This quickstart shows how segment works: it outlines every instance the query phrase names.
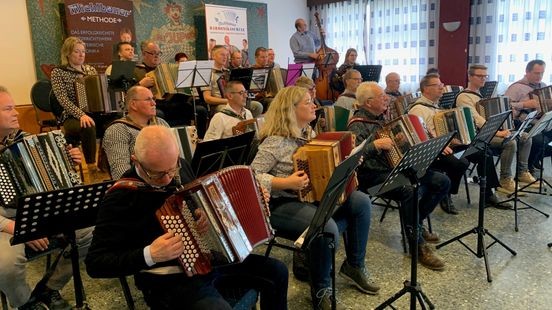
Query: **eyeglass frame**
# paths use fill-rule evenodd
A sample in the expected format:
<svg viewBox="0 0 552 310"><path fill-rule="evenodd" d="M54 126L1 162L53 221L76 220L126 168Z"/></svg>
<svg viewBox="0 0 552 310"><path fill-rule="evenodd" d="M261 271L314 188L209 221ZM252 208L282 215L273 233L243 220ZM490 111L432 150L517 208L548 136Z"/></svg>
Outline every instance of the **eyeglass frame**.
<svg viewBox="0 0 552 310"><path fill-rule="evenodd" d="M247 95L248 93L248 91L246 90L242 90L244 91L231 91L228 93L235 94L239 94L243 96L243 95Z"/></svg>
<svg viewBox="0 0 552 310"><path fill-rule="evenodd" d="M430 84L426 85L426 87L431 87L435 86L444 87L445 85L445 84L441 82L442 83L438 83Z"/></svg>
<svg viewBox="0 0 552 310"><path fill-rule="evenodd" d="M163 55L163 53L161 51L157 52L144 51L144 53L148 54L152 56L155 56L159 57Z"/></svg>
<svg viewBox="0 0 552 310"><path fill-rule="evenodd" d="M176 167L166 171L161 171L157 172L147 171L150 169L145 168L141 162L136 157L135 161L141 168L149 179L154 180L160 180L164 178L166 176L168 176L172 178L176 175L181 168L181 165L180 160L177 160L177 164Z"/></svg>
<svg viewBox="0 0 552 310"><path fill-rule="evenodd" d="M488 73L487 75L476 74L472 74L471 76L475 76L473 77L488 79L489 77Z"/></svg>

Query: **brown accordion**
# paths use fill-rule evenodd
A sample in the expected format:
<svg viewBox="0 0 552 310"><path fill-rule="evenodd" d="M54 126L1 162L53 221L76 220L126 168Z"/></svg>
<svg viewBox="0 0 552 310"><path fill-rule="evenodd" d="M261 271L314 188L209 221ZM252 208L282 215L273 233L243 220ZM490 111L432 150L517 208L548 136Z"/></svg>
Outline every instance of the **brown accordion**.
<svg viewBox="0 0 552 310"><path fill-rule="evenodd" d="M124 109L124 95L120 92L116 92L108 90L108 82L105 74L101 74L97 75L88 75L77 79L74 84L78 105L83 111L93 113L111 113L122 112Z"/></svg>
<svg viewBox="0 0 552 310"><path fill-rule="evenodd" d="M166 99L170 99L171 96L177 93L184 93L184 89L177 89L176 85L178 74L178 64L174 63L164 63L157 66L155 70L146 73L146 76L154 79L154 85L152 91L155 98L159 100Z"/></svg>
<svg viewBox="0 0 552 310"><path fill-rule="evenodd" d="M0 197L1 203L5 206L14 207L18 197L43 192L51 191L59 189L67 188L82 184L79 175L75 169L66 149L66 142L61 130L55 130L50 132L36 135L25 136L22 140L4 149L0 155Z"/></svg>
<svg viewBox="0 0 552 310"><path fill-rule="evenodd" d="M293 156L293 162L295 171L305 171L309 177L310 183L306 188L298 192L299 200L306 202L314 202L321 201L325 190L331 176L336 167L350 154L355 145L355 140L354 135L350 132L326 132L320 134L313 140L297 149ZM344 193L340 199L340 203L344 202L352 191L357 190L358 182L355 176L349 182Z"/></svg>
<svg viewBox="0 0 552 310"><path fill-rule="evenodd" d="M500 97L496 97L485 99L480 100L477 104L477 110L480 115L487 119L491 116L504 112L511 110L510 103L510 99L504 95ZM511 129L515 128L511 114L503 124L501 128L502 130Z"/></svg>
<svg viewBox="0 0 552 310"><path fill-rule="evenodd" d="M472 139L475 137L475 129L473 119L470 108L466 107L460 107L458 108L439 111L433 117L436 135L441 136L456 131L456 135L454 137L459 140L461 144L466 145L470 144Z"/></svg>
<svg viewBox="0 0 552 310"><path fill-rule="evenodd" d="M394 167L398 164L404 155L411 147L428 139L425 128L419 116L413 115L403 115L385 124L382 130L377 131L375 135L376 139L385 138L390 138L393 142L393 147L391 150L384 152L390 165Z"/></svg>
<svg viewBox="0 0 552 310"><path fill-rule="evenodd" d="M537 99L539 102L539 108L537 109L540 113L539 114L541 115L550 111L552 111L552 86L549 86L533 90L530 94L529 92L529 94L532 99Z"/></svg>
<svg viewBox="0 0 552 310"><path fill-rule="evenodd" d="M256 131L256 138L258 138L259 133L262 128L263 125L265 120L263 116L260 117L246 120L240 122L233 127L232 128L232 134L237 135L252 131Z"/></svg>
<svg viewBox="0 0 552 310"><path fill-rule="evenodd" d="M164 231L172 231L181 237L185 247L184 252L178 259L187 276L209 273L214 266L241 262L252 252L253 248L271 238L273 233L268 217L268 206L265 204L251 168L247 166L232 166L200 178L186 185L176 193L167 199L164 205L156 211L156 215ZM205 232L200 230L196 221L198 212L207 218L208 226Z"/></svg>

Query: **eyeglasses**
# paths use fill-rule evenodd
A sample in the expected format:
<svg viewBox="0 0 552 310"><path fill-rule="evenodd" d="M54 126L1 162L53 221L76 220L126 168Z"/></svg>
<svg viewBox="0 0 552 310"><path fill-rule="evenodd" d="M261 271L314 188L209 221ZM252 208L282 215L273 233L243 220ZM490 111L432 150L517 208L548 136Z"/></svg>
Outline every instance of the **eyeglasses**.
<svg viewBox="0 0 552 310"><path fill-rule="evenodd" d="M434 84L430 84L426 86L428 87L434 87L432 86L444 87L444 83L436 83Z"/></svg>
<svg viewBox="0 0 552 310"><path fill-rule="evenodd" d="M137 162L148 178L154 180L159 180L165 177L165 176L169 176L171 178L175 176L176 174L180 169L181 167L180 162L178 159L176 167L166 171L152 171L145 168L142 163L141 164L139 160L136 160L136 164Z"/></svg>
<svg viewBox="0 0 552 310"><path fill-rule="evenodd" d="M134 98L130 100L140 101L155 102L155 99L151 97L149 98L142 99Z"/></svg>
<svg viewBox="0 0 552 310"><path fill-rule="evenodd" d="M145 51L143 52L152 56L162 56L163 53L161 52L153 52Z"/></svg>
<svg viewBox="0 0 552 310"><path fill-rule="evenodd" d="M229 93L233 94L237 94L242 95L242 96L247 94L247 91L243 90L241 91L232 91Z"/></svg>
<svg viewBox="0 0 552 310"><path fill-rule="evenodd" d="M489 77L489 75L484 75L476 74L471 75L482 79L488 79Z"/></svg>

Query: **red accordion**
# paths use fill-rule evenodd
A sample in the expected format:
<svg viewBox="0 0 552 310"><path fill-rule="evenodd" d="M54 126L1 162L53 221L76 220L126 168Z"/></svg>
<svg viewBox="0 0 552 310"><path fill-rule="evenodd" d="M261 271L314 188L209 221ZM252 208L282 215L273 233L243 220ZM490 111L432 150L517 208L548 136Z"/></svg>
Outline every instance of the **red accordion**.
<svg viewBox="0 0 552 310"><path fill-rule="evenodd" d="M247 166L232 166L200 178L190 183L166 200L165 204L155 213L164 231L172 231L181 236L186 250L178 259L186 274L190 276L209 273L213 266L241 262L250 254L255 246L273 237L273 231L268 218L268 207L264 201L251 168ZM197 222L199 214L208 219L207 227L200 229Z"/></svg>

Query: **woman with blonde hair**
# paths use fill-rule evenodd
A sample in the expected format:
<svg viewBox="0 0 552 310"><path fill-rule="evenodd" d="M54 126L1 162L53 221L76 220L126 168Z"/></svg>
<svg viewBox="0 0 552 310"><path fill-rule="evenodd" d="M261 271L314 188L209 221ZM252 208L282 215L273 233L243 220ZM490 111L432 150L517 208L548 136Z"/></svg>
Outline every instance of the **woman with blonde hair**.
<svg viewBox="0 0 552 310"><path fill-rule="evenodd" d="M265 115L265 124L260 133L261 141L258 152L251 165L262 185L271 192L270 208L272 225L282 237L293 240L297 239L310 224L316 209L314 205L299 201L296 192L308 186L310 177L303 171L294 171L292 157L297 148L312 138L313 133L308 124L315 118L315 107L307 90L301 87L291 86L283 89L277 94ZM346 258L341 267L339 274L348 280L360 290L368 294L376 294L380 288L370 280L364 264L370 221L370 198L365 194L355 190L349 197L345 203L339 207L325 227L325 231L334 234L334 240L338 241L340 233L347 231ZM311 244L307 259L310 269L311 295L314 309L321 309L331 305L331 252L327 238L317 238Z"/></svg>

